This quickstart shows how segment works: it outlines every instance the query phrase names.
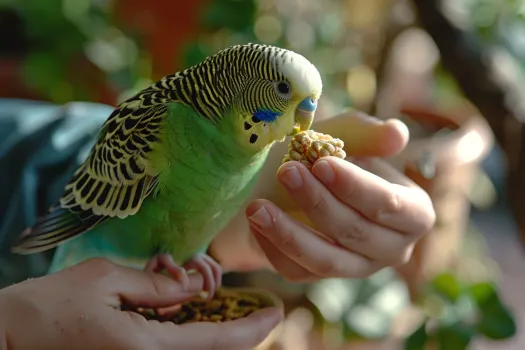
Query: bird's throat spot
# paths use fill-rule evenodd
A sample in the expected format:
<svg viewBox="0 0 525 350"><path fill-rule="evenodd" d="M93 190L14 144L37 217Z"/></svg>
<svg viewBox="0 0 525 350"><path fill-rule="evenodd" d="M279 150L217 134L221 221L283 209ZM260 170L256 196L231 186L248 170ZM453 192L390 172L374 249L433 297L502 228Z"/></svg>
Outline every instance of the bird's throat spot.
<svg viewBox="0 0 525 350"><path fill-rule="evenodd" d="M258 137L258 135L254 133L253 135L252 133L249 140L251 144L255 143L257 141Z"/></svg>

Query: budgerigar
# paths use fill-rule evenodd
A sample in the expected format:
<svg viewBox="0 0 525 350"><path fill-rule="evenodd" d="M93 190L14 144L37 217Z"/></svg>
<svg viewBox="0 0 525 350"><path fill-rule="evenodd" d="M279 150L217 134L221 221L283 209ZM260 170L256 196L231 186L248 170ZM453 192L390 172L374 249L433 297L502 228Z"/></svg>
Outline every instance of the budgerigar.
<svg viewBox="0 0 525 350"><path fill-rule="evenodd" d="M164 270L177 279L188 282L187 270L194 269L204 275L204 289L213 294L223 278L219 264L205 253L211 241L242 207L252 189L272 144L311 127L322 89L322 79L316 67L300 54L270 45L246 44L233 46L222 50L194 66L164 78L118 105L104 124L87 160L75 172L58 203L22 234L12 250L20 254L40 252L59 245L49 271L58 271L91 257L105 257L122 264L158 272Z"/></svg>

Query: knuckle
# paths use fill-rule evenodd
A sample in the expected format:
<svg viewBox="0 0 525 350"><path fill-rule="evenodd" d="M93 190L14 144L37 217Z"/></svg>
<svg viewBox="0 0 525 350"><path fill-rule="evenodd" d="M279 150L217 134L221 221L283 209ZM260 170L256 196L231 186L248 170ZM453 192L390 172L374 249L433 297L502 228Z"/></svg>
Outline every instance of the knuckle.
<svg viewBox="0 0 525 350"><path fill-rule="evenodd" d="M367 239L369 235L369 229L365 219L359 215L355 215L348 226L341 235L345 241L353 241L357 240L362 241Z"/></svg>
<svg viewBox="0 0 525 350"><path fill-rule="evenodd" d="M281 230L279 245L280 243L284 248L287 253L292 256L296 258L300 258L304 255L297 240L297 237L290 231L285 229Z"/></svg>
<svg viewBox="0 0 525 350"><path fill-rule="evenodd" d="M399 195L394 189L390 189L384 194L384 198L381 202L383 203L373 212L371 219L377 221L381 220L385 215L393 215L401 211L401 204L400 200Z"/></svg>
<svg viewBox="0 0 525 350"><path fill-rule="evenodd" d="M370 225L366 219L358 213L352 211L348 213L346 218L342 220L326 220L323 227L320 228L322 232L328 235L338 243L347 248L353 245L357 241L361 241L365 240L369 237Z"/></svg>
<svg viewBox="0 0 525 350"><path fill-rule="evenodd" d="M325 234L326 234L332 238L340 244L344 245L348 243L348 226L343 223L332 220L327 222L326 222L325 226L320 229Z"/></svg>
<svg viewBox="0 0 525 350"><path fill-rule="evenodd" d="M325 196L320 195L322 194L318 194L314 197L313 202L312 209L313 211L317 211L326 212L328 208L328 205Z"/></svg>
<svg viewBox="0 0 525 350"><path fill-rule="evenodd" d="M334 259L323 261L320 265L318 274L322 277L340 277L344 276L345 268L338 261Z"/></svg>

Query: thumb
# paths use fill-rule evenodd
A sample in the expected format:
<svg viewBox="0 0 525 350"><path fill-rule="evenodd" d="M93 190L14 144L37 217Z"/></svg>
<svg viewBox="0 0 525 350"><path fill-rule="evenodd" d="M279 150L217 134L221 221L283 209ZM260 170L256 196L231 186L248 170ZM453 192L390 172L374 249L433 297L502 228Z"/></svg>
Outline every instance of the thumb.
<svg viewBox="0 0 525 350"><path fill-rule="evenodd" d="M358 156L365 157L369 156L380 157L386 157L394 155L400 152L407 145L409 134L407 126L399 120L395 119L391 119L384 121L356 110L352 110L329 119L321 121L318 126L314 126L315 130L341 139L345 144L345 151L350 156Z"/></svg>
<svg viewBox="0 0 525 350"><path fill-rule="evenodd" d="M155 273L150 273L143 271L118 265L107 260L93 260L85 263L92 265L88 267L99 271L103 271L104 276L101 280L97 281L102 290L109 298L108 304L111 306L117 307L124 303L149 308L159 308L171 306L194 296L203 290L203 279L201 274L197 273L188 274L190 282L186 290L182 283L166 275Z"/></svg>
<svg viewBox="0 0 525 350"><path fill-rule="evenodd" d="M128 281L130 289L128 290L115 293L114 295L118 297L119 304L123 303L148 308L162 308L169 307L188 300L197 295L203 290L203 279L201 273L193 273L189 275L190 284L186 290L183 284L166 275L149 273L141 271L135 270L133 274L129 274L129 277L135 276Z"/></svg>

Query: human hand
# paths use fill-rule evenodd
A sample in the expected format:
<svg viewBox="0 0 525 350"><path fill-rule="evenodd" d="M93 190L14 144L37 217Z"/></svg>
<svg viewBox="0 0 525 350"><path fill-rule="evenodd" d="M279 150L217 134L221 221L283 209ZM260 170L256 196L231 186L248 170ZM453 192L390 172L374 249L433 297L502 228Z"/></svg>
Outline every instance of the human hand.
<svg viewBox="0 0 525 350"><path fill-rule="evenodd" d="M433 206L427 194L405 176L377 157L393 156L404 148L408 140L408 130L401 122L394 120L384 122L357 112L350 112L314 125L313 129L342 139L345 143L345 151L350 156L357 157L356 165L333 157L325 158L315 163L311 172L299 162L291 162L278 166L286 149L277 149L279 157L271 158L262 175L254 199L248 206L245 213L253 239L254 251L259 250L269 265L288 280L305 282L331 277L366 277L384 267L398 265L408 261L415 244L433 226L435 219ZM245 257L248 267L258 268L254 253L250 257ZM274 172L279 166L276 184L269 181ZM240 260L236 266L244 266ZM237 231L241 227L237 221Z"/></svg>
<svg viewBox="0 0 525 350"><path fill-rule="evenodd" d="M203 282L201 274L190 274L190 288L183 292L181 284L163 274L152 274L116 265L105 259L90 259L73 267L51 275L19 283L0 291L0 328L0 338L3 330L7 336L4 342L0 341L0 350L5 342L9 350L26 349L127 349L248 349L260 343L281 319L281 311L273 307L256 312L245 318L219 324L206 322L178 325L168 322L148 321L137 313L118 310L123 303L152 308L167 307L188 299L202 290Z"/></svg>

